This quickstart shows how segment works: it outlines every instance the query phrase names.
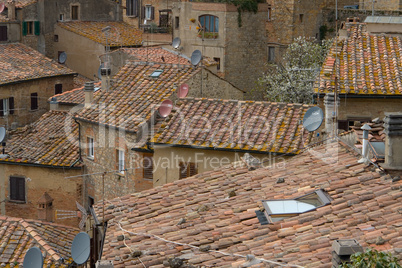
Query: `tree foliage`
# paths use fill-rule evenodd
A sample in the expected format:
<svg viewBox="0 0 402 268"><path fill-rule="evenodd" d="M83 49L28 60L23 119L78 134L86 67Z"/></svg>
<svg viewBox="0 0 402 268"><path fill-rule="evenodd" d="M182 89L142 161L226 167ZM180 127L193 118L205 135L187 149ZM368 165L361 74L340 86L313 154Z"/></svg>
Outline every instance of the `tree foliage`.
<svg viewBox="0 0 402 268"><path fill-rule="evenodd" d="M333 40L327 40L320 43L314 39L310 39L303 37L298 37L289 45L281 59L277 63L270 66L267 73L258 81L259 87L263 89L267 99L270 101L297 103L312 103L313 84L325 59L328 49Z"/></svg>
<svg viewBox="0 0 402 268"><path fill-rule="evenodd" d="M340 266L342 268L402 268L402 267L398 262L397 258L391 255L390 253L380 252L374 249L369 249L364 252L360 252L356 253L351 256L351 263L346 264L346 263Z"/></svg>

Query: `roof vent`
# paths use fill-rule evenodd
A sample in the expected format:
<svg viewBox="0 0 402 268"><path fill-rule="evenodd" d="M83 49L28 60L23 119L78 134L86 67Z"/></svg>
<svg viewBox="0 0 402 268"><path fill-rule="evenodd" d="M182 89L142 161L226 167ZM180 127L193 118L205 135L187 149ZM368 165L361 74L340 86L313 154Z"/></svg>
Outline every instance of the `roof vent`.
<svg viewBox="0 0 402 268"><path fill-rule="evenodd" d="M346 239L342 240L335 240L332 245L332 268L336 268L343 263L347 263L350 262L350 256L358 252L363 252L363 249L361 245L354 239Z"/></svg>

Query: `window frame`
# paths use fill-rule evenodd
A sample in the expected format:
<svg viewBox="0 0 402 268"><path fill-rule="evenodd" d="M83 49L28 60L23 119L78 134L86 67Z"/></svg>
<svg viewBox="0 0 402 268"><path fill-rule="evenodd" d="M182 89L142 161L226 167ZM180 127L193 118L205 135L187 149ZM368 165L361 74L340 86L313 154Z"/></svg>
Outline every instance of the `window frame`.
<svg viewBox="0 0 402 268"><path fill-rule="evenodd" d="M205 15L200 15L198 19L199 22L202 27L202 31L203 31L206 33L219 33L219 18L220 17L209 14L203 14ZM213 24L213 27L210 27L211 23ZM211 29L211 28L213 28L212 32ZM207 28L208 26L208 30Z"/></svg>
<svg viewBox="0 0 402 268"><path fill-rule="evenodd" d="M71 20L78 20L80 19L79 12L79 5L71 5Z"/></svg>
<svg viewBox="0 0 402 268"><path fill-rule="evenodd" d="M125 150L120 149L116 149L117 165L117 170L119 174L125 174Z"/></svg>
<svg viewBox="0 0 402 268"><path fill-rule="evenodd" d="M36 92L32 93L31 94L31 104L30 111L35 111L39 109L39 105L38 98L39 100L38 93Z"/></svg>
<svg viewBox="0 0 402 268"><path fill-rule="evenodd" d="M62 83L56 83L55 86L55 95L60 94L64 93L63 92L63 87Z"/></svg>
<svg viewBox="0 0 402 268"><path fill-rule="evenodd" d="M131 17L138 17L139 9L139 1L137 0L126 0L126 16Z"/></svg>
<svg viewBox="0 0 402 268"><path fill-rule="evenodd" d="M26 186L25 179L24 177L14 176L10 176L9 179L9 200L12 202L22 203L26 203ZM17 188L13 190L14 187L18 187Z"/></svg>
<svg viewBox="0 0 402 268"><path fill-rule="evenodd" d="M93 160L94 158L94 138L89 136L87 136L87 145L88 143L87 150L87 157Z"/></svg>
<svg viewBox="0 0 402 268"><path fill-rule="evenodd" d="M4 42L8 41L8 29L7 25L0 25L0 29L3 29L1 30L0 31L0 42Z"/></svg>
<svg viewBox="0 0 402 268"><path fill-rule="evenodd" d="M196 163L192 162L180 162L179 165L179 180L187 178L195 175L198 174L198 166Z"/></svg>
<svg viewBox="0 0 402 268"><path fill-rule="evenodd" d="M143 174L143 179L148 180L153 180L153 154L143 154L142 162ZM147 159L151 165L150 166L145 164L145 160ZM150 174L152 175L149 175Z"/></svg>
<svg viewBox="0 0 402 268"><path fill-rule="evenodd" d="M276 50L275 46L269 46L268 49L268 62L270 63L275 62L275 50Z"/></svg>
<svg viewBox="0 0 402 268"><path fill-rule="evenodd" d="M154 20L154 7L151 5L145 5L144 8L144 16L145 20Z"/></svg>

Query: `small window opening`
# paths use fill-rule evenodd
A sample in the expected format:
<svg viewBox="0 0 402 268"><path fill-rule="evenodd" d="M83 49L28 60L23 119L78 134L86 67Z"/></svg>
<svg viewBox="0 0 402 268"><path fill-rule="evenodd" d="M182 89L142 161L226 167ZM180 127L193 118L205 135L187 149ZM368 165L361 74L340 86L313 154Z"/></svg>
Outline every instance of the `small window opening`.
<svg viewBox="0 0 402 268"><path fill-rule="evenodd" d="M155 70L150 76L153 78L157 78L162 74L163 70Z"/></svg>

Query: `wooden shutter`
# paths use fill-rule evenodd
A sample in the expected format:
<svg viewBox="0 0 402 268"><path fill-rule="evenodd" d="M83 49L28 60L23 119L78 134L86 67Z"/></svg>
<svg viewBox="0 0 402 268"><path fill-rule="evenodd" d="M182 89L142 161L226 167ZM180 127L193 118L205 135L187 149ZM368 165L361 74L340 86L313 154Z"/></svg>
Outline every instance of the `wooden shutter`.
<svg viewBox="0 0 402 268"><path fill-rule="evenodd" d="M10 199L12 200L16 200L17 194L18 185L17 182L16 178L12 177L10 177Z"/></svg>
<svg viewBox="0 0 402 268"><path fill-rule="evenodd" d="M25 201L25 180L24 178L14 177L10 177L10 199L12 200Z"/></svg>
<svg viewBox="0 0 402 268"><path fill-rule="evenodd" d="M194 163L188 163L188 177L190 177L196 175L198 172L197 165Z"/></svg>
<svg viewBox="0 0 402 268"><path fill-rule="evenodd" d="M10 97L9 100L9 114L14 114L14 97Z"/></svg>
<svg viewBox="0 0 402 268"><path fill-rule="evenodd" d="M129 16L133 14L131 14L132 8L132 0L126 0L126 15Z"/></svg>
<svg viewBox="0 0 402 268"><path fill-rule="evenodd" d="M153 179L153 157L151 156L144 156L143 159L143 178L149 179Z"/></svg>
<svg viewBox="0 0 402 268"><path fill-rule="evenodd" d="M144 19L145 17L145 9L146 9L144 5L142 8L141 6L141 19ZM141 22L142 24L142 21Z"/></svg>
<svg viewBox="0 0 402 268"><path fill-rule="evenodd" d="M155 9L152 5L151 8L151 18L149 19L154 20L154 17Z"/></svg>
<svg viewBox="0 0 402 268"><path fill-rule="evenodd" d="M22 35L25 36L27 35L27 23L25 20L22 24Z"/></svg>
<svg viewBox="0 0 402 268"><path fill-rule="evenodd" d="M180 172L179 173L179 179L182 179L187 177L187 167L186 163L180 162L179 165Z"/></svg>
<svg viewBox="0 0 402 268"><path fill-rule="evenodd" d="M39 34L40 36L40 21L35 21L34 24L34 34L38 36Z"/></svg>
<svg viewBox="0 0 402 268"><path fill-rule="evenodd" d="M140 1L138 0L133 0L133 13L132 15L136 17L138 17L138 16L140 5L139 6Z"/></svg>
<svg viewBox="0 0 402 268"><path fill-rule="evenodd" d="M0 41L6 41L8 40L7 33L7 26L0 26Z"/></svg>
<svg viewBox="0 0 402 268"><path fill-rule="evenodd" d="M4 116L4 110L3 99L0 99L0 116Z"/></svg>
<svg viewBox="0 0 402 268"><path fill-rule="evenodd" d="M18 189L17 200L24 201L25 201L25 179L23 178L17 178L18 185Z"/></svg>
<svg viewBox="0 0 402 268"><path fill-rule="evenodd" d="M35 110L38 109L38 93L32 93L31 96L31 110Z"/></svg>

